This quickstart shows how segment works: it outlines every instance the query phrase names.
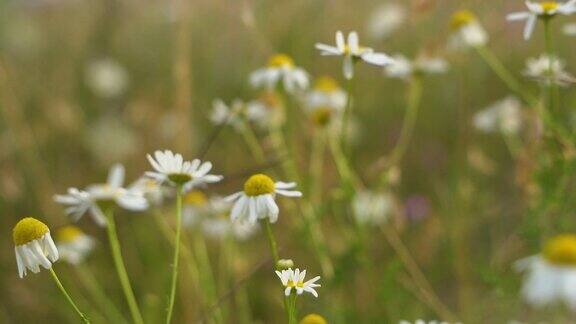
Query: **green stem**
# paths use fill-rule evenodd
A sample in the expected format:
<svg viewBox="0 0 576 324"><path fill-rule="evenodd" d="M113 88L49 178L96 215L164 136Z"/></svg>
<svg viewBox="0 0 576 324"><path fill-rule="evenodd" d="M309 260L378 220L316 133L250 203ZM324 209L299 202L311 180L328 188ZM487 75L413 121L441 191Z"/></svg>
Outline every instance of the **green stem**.
<svg viewBox="0 0 576 324"><path fill-rule="evenodd" d="M254 131L248 122L245 122L244 126L241 132L248 147L250 151L253 156L258 162L263 163L266 161L264 152L258 140Z"/></svg>
<svg viewBox="0 0 576 324"><path fill-rule="evenodd" d="M175 299L175 295L177 287L178 271L180 248L181 243L182 211L182 185L177 186L176 209L176 231L174 243L174 256L172 266L172 275L171 286L168 305L167 311L166 322L168 324L170 323L172 318L173 310Z"/></svg>
<svg viewBox="0 0 576 324"><path fill-rule="evenodd" d="M544 21L545 43L547 56L549 61L547 76L548 78L548 99L549 111L553 114L558 113L559 105L559 97L556 95L558 90L556 84L554 80L554 75L553 66L554 62L555 54L552 35L551 24L551 18L545 18Z"/></svg>
<svg viewBox="0 0 576 324"><path fill-rule="evenodd" d="M278 267L279 256L278 252L277 243L273 232L271 226L271 224L268 218L266 218L260 221L263 227L265 228L270 247L272 256L274 261L274 268Z"/></svg>
<svg viewBox="0 0 576 324"><path fill-rule="evenodd" d="M85 324L86 323L90 323L89 319L81 312L71 297L63 286L58 277L52 267L49 270L56 284L69 303Z"/></svg>
<svg viewBox="0 0 576 324"><path fill-rule="evenodd" d="M297 324L297 314L296 303L297 295L298 294L294 293L290 295L288 305L289 303L288 322L290 324Z"/></svg>
<svg viewBox="0 0 576 324"><path fill-rule="evenodd" d="M121 253L120 244L118 239L113 211L113 207L109 206L103 209L107 217L108 223L107 229L108 237L114 262L119 279L132 316L134 323L139 324L143 324L144 322L134 295Z"/></svg>
<svg viewBox="0 0 576 324"><path fill-rule="evenodd" d="M323 164L324 160L325 140L325 135L322 129L318 129L313 138L310 161L310 173L311 177L310 190L310 201L315 204L319 203L321 200L322 192Z"/></svg>
<svg viewBox="0 0 576 324"><path fill-rule="evenodd" d="M341 126L340 135L341 146L344 147L349 135L349 125L352 113L352 107L353 109L352 101L353 83L353 79L351 79L346 81L346 91L347 99Z"/></svg>

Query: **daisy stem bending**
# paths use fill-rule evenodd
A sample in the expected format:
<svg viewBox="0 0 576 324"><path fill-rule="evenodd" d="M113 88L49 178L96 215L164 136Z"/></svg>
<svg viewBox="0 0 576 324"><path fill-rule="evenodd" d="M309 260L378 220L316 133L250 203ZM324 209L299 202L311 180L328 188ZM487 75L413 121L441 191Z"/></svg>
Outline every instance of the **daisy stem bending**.
<svg viewBox="0 0 576 324"><path fill-rule="evenodd" d="M182 224L181 220L182 216L182 185L178 185L176 189L177 193L176 200L176 230L174 244L174 256L172 266L172 275L170 292L167 310L166 323L168 324L171 322L177 286L178 273L179 257L181 241L181 230Z"/></svg>
<svg viewBox="0 0 576 324"><path fill-rule="evenodd" d="M117 234L113 210L113 207L109 206L105 206L103 209L108 221L107 230L109 241L114 262L119 279L126 299L133 319L134 323L139 324L143 324L144 322L134 294L131 285L126 269L121 252L119 240Z"/></svg>
<svg viewBox="0 0 576 324"><path fill-rule="evenodd" d="M556 83L554 82L553 67L555 59L555 53L554 49L552 36L551 23L552 19L548 18L545 18L544 21L545 45L548 58L548 70L547 74L548 80L548 99L549 111L553 114L557 114L559 107L559 100L558 89Z"/></svg>
<svg viewBox="0 0 576 324"><path fill-rule="evenodd" d="M82 313L66 290L63 286L58 277L52 267L49 270L56 284L69 303L85 324L86 323L90 323L90 322L86 316Z"/></svg>

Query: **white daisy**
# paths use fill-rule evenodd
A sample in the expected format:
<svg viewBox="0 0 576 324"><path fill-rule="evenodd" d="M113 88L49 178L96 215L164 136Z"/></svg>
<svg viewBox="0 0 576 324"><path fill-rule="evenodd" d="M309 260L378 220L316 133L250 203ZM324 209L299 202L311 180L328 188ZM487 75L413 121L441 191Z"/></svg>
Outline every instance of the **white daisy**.
<svg viewBox="0 0 576 324"><path fill-rule="evenodd" d="M536 2L527 0L525 3L529 11L516 12L507 15L507 20L512 21L522 21L526 20L526 26L525 24L523 35L526 40L530 39L535 27L538 18L547 19L551 18L557 15L570 15L576 12L576 0L571 0L564 2L552 1Z"/></svg>
<svg viewBox="0 0 576 324"><path fill-rule="evenodd" d="M106 58L90 62L86 70L86 82L88 86L96 95L106 99L121 96L126 90L129 83L129 75L125 68L117 62L108 58Z"/></svg>
<svg viewBox="0 0 576 324"><path fill-rule="evenodd" d="M226 105L224 101L220 99L214 99L212 106L212 110L210 115L210 119L214 125L218 125L227 124L232 125L236 130L241 130L244 125L240 115L245 109L244 109L246 105L239 99L233 100L230 106Z"/></svg>
<svg viewBox="0 0 576 324"><path fill-rule="evenodd" d="M476 113L473 118L473 124L475 128L483 132L488 133L499 131L505 134L514 134L518 133L522 125L522 113L521 111L522 105L520 100L513 96L509 96Z"/></svg>
<svg viewBox="0 0 576 324"><path fill-rule="evenodd" d="M56 240L57 246L61 259L74 265L82 263L87 256L92 252L96 244L95 240L90 236L81 231L77 226L69 225L59 229L56 233Z"/></svg>
<svg viewBox="0 0 576 324"><path fill-rule="evenodd" d="M338 31L336 34L336 46L332 46L320 43L315 44L316 48L321 51L321 55L328 56L344 56L343 72L346 79L352 79L354 74L354 63L359 60L362 60L370 64L381 66L385 66L392 63L393 59L386 54L374 52L375 51L371 48L359 46L358 34L354 31L348 34L347 43L342 32Z"/></svg>
<svg viewBox="0 0 576 324"><path fill-rule="evenodd" d="M59 256L58 251L51 237L49 228L43 222L31 217L26 217L19 221L15 226L13 230L13 239L15 246L15 252L19 277L22 278L27 275L27 270L31 270L34 273L39 273L41 265L46 269L50 269L53 263L58 260Z"/></svg>
<svg viewBox="0 0 576 324"><path fill-rule="evenodd" d="M274 199L276 194L289 197L301 197L303 193L291 189L296 188L296 183L275 182L269 177L263 174L257 174L250 177L244 184L244 190L231 195L225 198L227 201L234 202L230 215L232 221L240 221L244 222L255 223L259 220L268 218L270 223L274 223L278 220L279 209Z"/></svg>
<svg viewBox="0 0 576 324"><path fill-rule="evenodd" d="M264 88L268 90L274 90L280 83L286 92L293 93L307 89L309 84L309 80L308 73L303 69L295 66L293 59L287 55L283 54L276 54L270 58L267 66L259 69L251 73L250 78L250 84L256 88Z"/></svg>
<svg viewBox="0 0 576 324"><path fill-rule="evenodd" d="M362 190L356 194L352 201L352 208L356 221L361 224L381 224L385 222L390 218L394 208L394 199L390 193L374 192L366 190Z"/></svg>
<svg viewBox="0 0 576 324"><path fill-rule="evenodd" d="M107 182L103 184L94 184L87 187L86 190L79 190L71 187L66 195L55 195L54 200L59 203L68 206L65 211L71 217L73 221L77 221L82 216L89 211L96 223L101 226L106 226L106 218L100 207L103 204L113 203L125 209L133 211L141 211L148 208L148 203L141 192L126 189L122 187L124 180L124 167L118 163L112 167L109 173Z"/></svg>
<svg viewBox="0 0 576 324"><path fill-rule="evenodd" d="M289 269L280 271L275 271L282 283L285 288L285 296L289 296L294 288L299 296L304 292L307 292L311 294L315 297L318 297L318 294L314 288L321 287L321 285L316 283L320 278L320 276L317 276L305 282L304 283L304 279L306 274L306 270L301 271L297 268L293 271L290 267Z"/></svg>
<svg viewBox="0 0 576 324"><path fill-rule="evenodd" d="M151 172L146 172L146 175L162 183L168 182L183 186L184 190L187 191L196 186L209 183L219 182L223 177L219 175L208 174L212 168L212 162L206 162L202 163L198 158L191 161L184 161L182 154L175 154L169 150L164 151L156 151L153 156L147 155L148 160L155 170Z"/></svg>
<svg viewBox="0 0 576 324"><path fill-rule="evenodd" d="M448 64L446 60L438 57L433 57L426 55L420 56L414 60L410 60L402 55L399 54L394 56L394 63L387 66L384 69L387 76L393 78L397 78L407 80L415 74L440 74L445 73L448 69Z"/></svg>
<svg viewBox="0 0 576 324"><path fill-rule="evenodd" d="M576 235L569 234L565 234L554 237L546 243L541 254L526 258L516 262L515 269L526 273L523 283L521 294L525 301L533 306L538 307L546 306L555 302L563 302L573 310L576 310Z"/></svg>
<svg viewBox="0 0 576 324"><path fill-rule="evenodd" d="M346 92L342 90L334 79L330 77L320 77L315 82L314 88L305 96L305 108L314 123L323 126L335 118L333 117L339 117L344 110L347 103L347 96Z"/></svg>
<svg viewBox="0 0 576 324"><path fill-rule="evenodd" d="M449 42L449 47L455 49L483 46L488 42L488 34L472 12L468 10L460 10L453 14L451 22L451 36Z"/></svg>
<svg viewBox="0 0 576 324"><path fill-rule="evenodd" d="M576 78L565 70L565 65L564 61L556 57L550 58L547 54L542 54L540 57L527 59L526 63L526 67L524 71L524 75L539 82L547 84L551 81L561 86L566 86L576 82ZM551 73L549 72L551 67Z"/></svg>
<svg viewBox="0 0 576 324"><path fill-rule="evenodd" d="M148 200L149 204L155 206L159 206L163 204L164 198L167 194L164 187L161 186L159 182L146 176L143 176L139 178L128 187L128 190L132 192L137 192L144 196Z"/></svg>

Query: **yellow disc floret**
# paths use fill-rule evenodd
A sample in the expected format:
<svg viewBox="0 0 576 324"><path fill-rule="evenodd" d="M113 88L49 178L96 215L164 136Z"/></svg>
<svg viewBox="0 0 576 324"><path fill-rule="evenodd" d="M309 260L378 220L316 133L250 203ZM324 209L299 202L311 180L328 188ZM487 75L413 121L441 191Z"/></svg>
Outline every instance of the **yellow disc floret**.
<svg viewBox="0 0 576 324"><path fill-rule="evenodd" d="M47 233L49 233L49 228L45 224L38 220L34 218L30 217L26 217L19 221L15 226L13 230L13 238L14 244L18 246L26 244L32 241L37 240L41 238Z"/></svg>
<svg viewBox="0 0 576 324"><path fill-rule="evenodd" d="M471 11L467 10L461 10L456 12L455 12L452 17L450 26L454 30L458 30L465 26L466 26L476 21L476 17L475 16Z"/></svg>
<svg viewBox="0 0 576 324"><path fill-rule="evenodd" d="M338 83L332 78L330 77L321 77L316 80L314 88L319 91L326 92L333 92L339 89Z"/></svg>
<svg viewBox="0 0 576 324"><path fill-rule="evenodd" d="M549 14L549 13L553 12L558 9L559 5L556 1L548 1L540 3L541 7L544 12Z"/></svg>
<svg viewBox="0 0 576 324"><path fill-rule="evenodd" d="M327 321L321 316L317 314L307 314L300 322L300 324L327 324Z"/></svg>
<svg viewBox="0 0 576 324"><path fill-rule="evenodd" d="M207 199L206 195L202 192L197 190L193 190L186 194L184 198L184 203L188 205L197 206L201 206L206 204L207 203Z"/></svg>
<svg viewBox="0 0 576 324"><path fill-rule="evenodd" d="M274 193L275 189L275 185L273 180L270 177L263 174L257 174L252 176L245 182L244 187L244 191L246 195L251 196L257 196L261 195Z"/></svg>
<svg viewBox="0 0 576 324"><path fill-rule="evenodd" d="M83 235L83 233L80 228L77 227L72 225L68 225L61 228L56 232L56 237L57 241L64 243L69 243L75 241L75 240Z"/></svg>
<svg viewBox="0 0 576 324"><path fill-rule="evenodd" d="M570 234L564 234L555 237L551 239L545 244L543 254L546 260L551 263L556 265L569 266L576 266L576 235Z"/></svg>
<svg viewBox="0 0 576 324"><path fill-rule="evenodd" d="M276 54L269 59L268 66L273 68L277 68L286 67L290 68L294 67L294 63L293 59L289 56L284 54Z"/></svg>

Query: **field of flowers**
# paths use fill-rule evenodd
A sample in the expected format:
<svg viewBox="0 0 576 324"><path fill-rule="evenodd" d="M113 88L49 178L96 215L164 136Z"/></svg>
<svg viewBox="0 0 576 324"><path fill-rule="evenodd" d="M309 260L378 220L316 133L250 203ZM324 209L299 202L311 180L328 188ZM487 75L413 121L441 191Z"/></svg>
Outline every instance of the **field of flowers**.
<svg viewBox="0 0 576 324"><path fill-rule="evenodd" d="M576 323L576 120L573 66L576 35L576 1L474 0L8 0L0 3L0 237L0 323L278 323L299 324L348 323Z"/></svg>

